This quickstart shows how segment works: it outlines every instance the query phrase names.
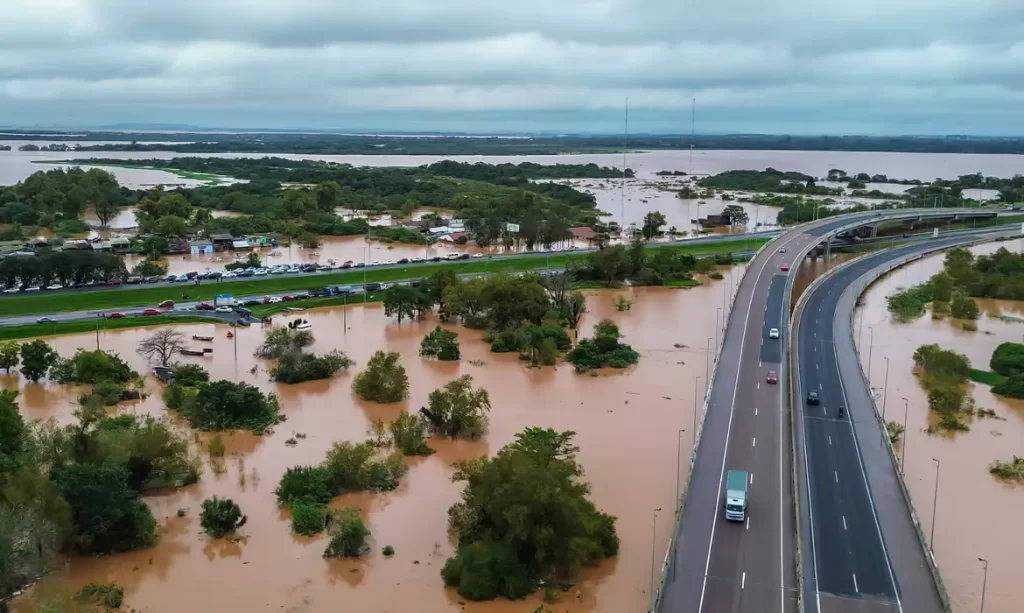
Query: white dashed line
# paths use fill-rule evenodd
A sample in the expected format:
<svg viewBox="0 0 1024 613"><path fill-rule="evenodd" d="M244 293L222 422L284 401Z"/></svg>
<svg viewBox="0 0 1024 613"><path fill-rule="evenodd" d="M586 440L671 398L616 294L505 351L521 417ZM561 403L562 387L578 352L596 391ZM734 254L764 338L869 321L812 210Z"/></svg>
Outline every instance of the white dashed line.
<svg viewBox="0 0 1024 613"><path fill-rule="evenodd" d="M839 482L838 478L838 474L837 471L834 471L834 476L836 484L837 483Z"/></svg>
<svg viewBox="0 0 1024 613"><path fill-rule="evenodd" d="M759 415L758 414L758 410L755 406L755 416Z"/></svg>
<svg viewBox="0 0 1024 613"><path fill-rule="evenodd" d="M844 530L848 530L845 516L846 515L842 516L842 519Z"/></svg>
<svg viewBox="0 0 1024 613"><path fill-rule="evenodd" d="M859 587L858 589L857 581L855 573L852 575L853 577L854 588L855 592L859 592Z"/></svg>
<svg viewBox="0 0 1024 613"><path fill-rule="evenodd" d="M749 530L750 524L750 520L748 515L746 522L746 530Z"/></svg>
<svg viewBox="0 0 1024 613"><path fill-rule="evenodd" d="M744 572L742 573L741 584L741 589L745 589L745 579L746 573Z"/></svg>
<svg viewBox="0 0 1024 613"><path fill-rule="evenodd" d="M750 476L749 482L752 486L753 480L753 473L750 473L749 478Z"/></svg>
<svg viewBox="0 0 1024 613"><path fill-rule="evenodd" d="M756 447L756 438L755 436L752 440L752 447Z"/></svg>
<svg viewBox="0 0 1024 613"><path fill-rule="evenodd" d="M830 435L828 438L829 442L830 447L832 444L832 440Z"/></svg>

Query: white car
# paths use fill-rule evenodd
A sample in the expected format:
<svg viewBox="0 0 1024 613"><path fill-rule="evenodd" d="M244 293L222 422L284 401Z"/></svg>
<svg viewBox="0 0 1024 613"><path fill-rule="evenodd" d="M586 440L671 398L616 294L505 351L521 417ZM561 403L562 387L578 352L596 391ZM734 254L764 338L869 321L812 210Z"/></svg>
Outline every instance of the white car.
<svg viewBox="0 0 1024 613"><path fill-rule="evenodd" d="M769 331L769 338L773 339L777 339L780 337L780 333L778 328L771 328Z"/></svg>
<svg viewBox="0 0 1024 613"><path fill-rule="evenodd" d="M471 257L475 259L479 259L484 257L484 254L480 253L475 253L477 254L473 254Z"/></svg>
<svg viewBox="0 0 1024 613"><path fill-rule="evenodd" d="M379 266L381 263L378 261L372 261L370 264L370 266Z"/></svg>
<svg viewBox="0 0 1024 613"><path fill-rule="evenodd" d="M395 262L391 260L386 260L382 263L385 265L393 265Z"/></svg>
<svg viewBox="0 0 1024 613"><path fill-rule="evenodd" d="M231 306L225 305L221 305L216 308L215 311L219 313L231 313L233 310Z"/></svg>
<svg viewBox="0 0 1024 613"><path fill-rule="evenodd" d="M42 289L38 286L32 286L24 289L25 292L37 292L41 290Z"/></svg>
<svg viewBox="0 0 1024 613"><path fill-rule="evenodd" d="M227 271L223 273L221 278L234 278L237 276L235 272L231 271Z"/></svg>
<svg viewBox="0 0 1024 613"><path fill-rule="evenodd" d="M47 290L58 290L63 289L62 285L58 283L54 283L46 287Z"/></svg>
<svg viewBox="0 0 1024 613"><path fill-rule="evenodd" d="M17 287L13 287L3 290L3 293L8 294L12 294L17 293L21 290Z"/></svg>
<svg viewBox="0 0 1024 613"><path fill-rule="evenodd" d="M263 269L256 269L258 270L254 271L254 276L265 276L268 274L267 270Z"/></svg>
<svg viewBox="0 0 1024 613"><path fill-rule="evenodd" d="M269 298L268 302L272 304L278 303L282 303L282 298L278 296L274 296Z"/></svg>

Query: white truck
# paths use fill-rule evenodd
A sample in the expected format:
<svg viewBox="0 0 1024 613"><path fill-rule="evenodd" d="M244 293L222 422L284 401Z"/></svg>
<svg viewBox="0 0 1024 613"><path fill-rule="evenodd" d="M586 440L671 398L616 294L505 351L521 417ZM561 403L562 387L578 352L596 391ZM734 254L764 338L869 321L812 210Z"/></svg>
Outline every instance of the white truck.
<svg viewBox="0 0 1024 613"><path fill-rule="evenodd" d="M746 516L748 487L749 477L747 471L730 470L727 475L726 487L725 516L726 520L740 521L744 521Z"/></svg>

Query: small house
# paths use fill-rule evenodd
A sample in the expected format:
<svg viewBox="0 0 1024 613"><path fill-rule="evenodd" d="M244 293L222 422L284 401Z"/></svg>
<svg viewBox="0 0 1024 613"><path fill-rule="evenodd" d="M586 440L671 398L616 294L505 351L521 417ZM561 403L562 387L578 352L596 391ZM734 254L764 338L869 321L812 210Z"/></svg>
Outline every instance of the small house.
<svg viewBox="0 0 1024 613"><path fill-rule="evenodd" d="M595 237L595 231L589 227L573 227L568 229L574 240L578 240L593 241Z"/></svg>
<svg viewBox="0 0 1024 613"><path fill-rule="evenodd" d="M214 250L213 242L208 240L194 240L189 242L190 255L208 255L213 254Z"/></svg>
<svg viewBox="0 0 1024 613"><path fill-rule="evenodd" d="M253 249L248 240L242 239L232 240L232 249L239 251L247 251Z"/></svg>
<svg viewBox="0 0 1024 613"><path fill-rule="evenodd" d="M108 240L93 241L92 247L94 251L105 252L110 252L112 249L111 242Z"/></svg>
<svg viewBox="0 0 1024 613"><path fill-rule="evenodd" d="M132 248L130 240L126 237L115 237L109 240L111 249L114 253L123 254L130 252Z"/></svg>
<svg viewBox="0 0 1024 613"><path fill-rule="evenodd" d="M212 243L215 251L227 251L232 248L233 238L230 234L222 233L209 234L209 239Z"/></svg>

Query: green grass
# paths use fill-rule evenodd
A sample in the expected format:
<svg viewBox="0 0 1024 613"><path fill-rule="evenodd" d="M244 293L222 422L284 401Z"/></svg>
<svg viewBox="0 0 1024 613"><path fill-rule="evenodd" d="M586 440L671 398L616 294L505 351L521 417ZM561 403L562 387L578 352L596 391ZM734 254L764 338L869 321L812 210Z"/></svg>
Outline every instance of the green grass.
<svg viewBox="0 0 1024 613"><path fill-rule="evenodd" d="M0 340L8 340L90 332L98 330L109 330L177 324L204 323L225 323L224 320L193 315L186 316L145 316L129 317L121 319L109 319L81 320L51 324L31 324L0 327Z"/></svg>
<svg viewBox="0 0 1024 613"><path fill-rule="evenodd" d="M460 274L531 271L548 268L562 268L573 260L582 261L587 254L556 254L549 257L496 257L490 259L431 264L419 264L377 269L372 268L295 277L269 277L206 283L199 286L185 284L166 287L141 287L135 286L106 290L50 293L42 292L32 295L19 295L0 298L0 317L78 311L108 311L153 305L165 300L179 300L183 292L189 294L191 300L212 301L215 294L230 294L236 296L254 296L293 291L302 291L329 285L354 285L371 282L390 282L423 278L442 270L453 270ZM657 247L697 256L753 250L766 243L768 239L747 239L717 243Z"/></svg>
<svg viewBox="0 0 1024 613"><path fill-rule="evenodd" d="M995 372L976 369L971 369L970 378L973 381L994 387L1005 382L1007 378Z"/></svg>

